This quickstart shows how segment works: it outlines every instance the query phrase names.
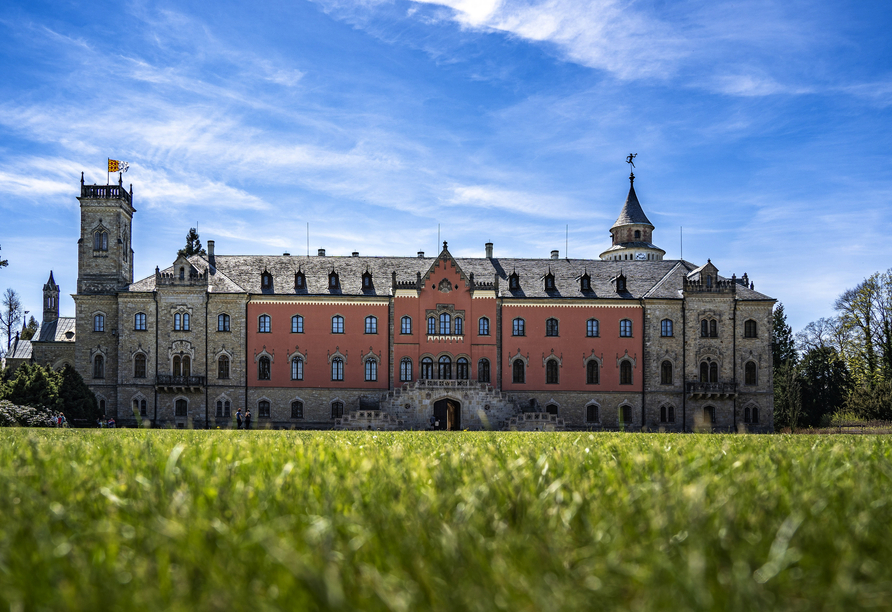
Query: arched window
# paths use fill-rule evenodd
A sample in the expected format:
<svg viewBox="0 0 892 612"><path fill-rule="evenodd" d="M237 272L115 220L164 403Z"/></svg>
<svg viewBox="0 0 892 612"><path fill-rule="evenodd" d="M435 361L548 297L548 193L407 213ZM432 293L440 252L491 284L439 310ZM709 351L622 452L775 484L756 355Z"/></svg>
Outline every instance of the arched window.
<svg viewBox="0 0 892 612"><path fill-rule="evenodd" d="M546 291L554 291L555 287L554 275L550 273L545 276L544 282L544 287Z"/></svg>
<svg viewBox="0 0 892 612"><path fill-rule="evenodd" d="M484 358L478 361L478 382L485 383L490 383L490 364L489 360Z"/></svg>
<svg viewBox="0 0 892 612"><path fill-rule="evenodd" d="M712 362L709 366L709 383L718 383L718 366L716 362Z"/></svg>
<svg viewBox="0 0 892 612"><path fill-rule="evenodd" d="M293 315L291 321L291 333L304 333L304 318L300 315Z"/></svg>
<svg viewBox="0 0 892 612"><path fill-rule="evenodd" d="M140 415L142 416L146 416L147 414L147 403L146 399L142 399L141 401L140 399Z"/></svg>
<svg viewBox="0 0 892 612"><path fill-rule="evenodd" d="M134 378L146 378L147 374L147 363L146 356L141 353L137 353L134 358Z"/></svg>
<svg viewBox="0 0 892 612"><path fill-rule="evenodd" d="M302 271L298 271L295 275L295 290L299 291L304 289L306 286L305 276Z"/></svg>
<svg viewBox="0 0 892 612"><path fill-rule="evenodd" d="M599 377L600 369L599 364L596 360L592 359L586 364L586 384L591 384L596 385L600 383L600 375Z"/></svg>
<svg viewBox="0 0 892 612"><path fill-rule="evenodd" d="M377 318L373 316L367 316L365 319L365 334L377 334Z"/></svg>
<svg viewBox="0 0 892 612"><path fill-rule="evenodd" d="M405 357L401 359L400 366L400 381L405 382L412 381L413 377L412 372L412 361L409 357Z"/></svg>
<svg viewBox="0 0 892 612"><path fill-rule="evenodd" d="M271 320L269 315L259 315L258 322L258 333L270 333L271 327Z"/></svg>
<svg viewBox="0 0 892 612"><path fill-rule="evenodd" d="M558 363L556 359L549 359L546 364L546 384L559 384L559 368Z"/></svg>
<svg viewBox="0 0 892 612"><path fill-rule="evenodd" d="M620 384L628 385L632 385L632 366L631 362L627 360L623 360L620 365Z"/></svg>
<svg viewBox="0 0 892 612"><path fill-rule="evenodd" d="M558 415L558 411L559 409L557 405L552 403L549 403L546 407L546 413L549 414Z"/></svg>
<svg viewBox="0 0 892 612"><path fill-rule="evenodd" d="M699 382L704 383L709 382L709 364L706 362L701 362L700 369Z"/></svg>
<svg viewBox="0 0 892 612"><path fill-rule="evenodd" d="M627 426L632 424L631 411L631 407L627 405L620 406L619 417L620 425Z"/></svg>
<svg viewBox="0 0 892 612"><path fill-rule="evenodd" d="M191 358L188 356L182 356L182 376L187 377L191 376Z"/></svg>
<svg viewBox="0 0 892 612"><path fill-rule="evenodd" d="M711 425L715 423L715 408L711 406L706 406L703 410L703 419L705 424Z"/></svg>
<svg viewBox="0 0 892 612"><path fill-rule="evenodd" d="M450 380L452 376L451 374L452 368L452 359L448 356L444 355L439 358L438 363L438 378L441 380Z"/></svg>
<svg viewBox="0 0 892 612"><path fill-rule="evenodd" d="M332 372L331 373L331 377L332 381L343 381L344 377L344 361L339 357L337 357L332 360L331 365Z"/></svg>
<svg viewBox="0 0 892 612"><path fill-rule="evenodd" d="M750 361L745 364L745 372L744 381L746 385L757 385L757 367L755 362Z"/></svg>
<svg viewBox="0 0 892 612"><path fill-rule="evenodd" d="M266 356L261 356L258 362L258 380L270 380L271 376L271 363L270 359Z"/></svg>
<svg viewBox="0 0 892 612"><path fill-rule="evenodd" d="M463 335L463 319L460 317L456 317L454 321L454 327L456 335Z"/></svg>
<svg viewBox="0 0 892 612"><path fill-rule="evenodd" d="M757 338L757 326L756 321L752 320L747 320L744 324L744 336L747 338Z"/></svg>
<svg viewBox="0 0 892 612"><path fill-rule="evenodd" d="M365 363L365 381L370 382L377 381L377 367L378 365L376 359L368 358Z"/></svg>
<svg viewBox="0 0 892 612"><path fill-rule="evenodd" d="M512 336L525 336L525 323L524 319L520 318L516 318L513 320L512 331Z"/></svg>
<svg viewBox="0 0 892 612"><path fill-rule="evenodd" d="M343 402L337 401L331 403L331 418L335 419L336 418L342 418L344 411L344 406Z"/></svg>
<svg viewBox="0 0 892 612"><path fill-rule="evenodd" d="M513 364L512 371L512 382L517 384L521 384L525 382L525 365L522 359L516 359Z"/></svg>
<svg viewBox="0 0 892 612"><path fill-rule="evenodd" d="M300 357L294 357L291 361L291 380L303 380L303 359Z"/></svg>
<svg viewBox="0 0 892 612"><path fill-rule="evenodd" d="M230 332L230 316L227 314L218 314L218 324L217 331L224 332Z"/></svg>
<svg viewBox="0 0 892 612"><path fill-rule="evenodd" d="M104 321L105 317L101 314L95 314L93 320L93 332L104 332Z"/></svg>
<svg viewBox="0 0 892 612"><path fill-rule="evenodd" d="M709 336L712 337L717 337L717 321L715 320L710 320L709 323Z"/></svg>
<svg viewBox="0 0 892 612"><path fill-rule="evenodd" d="M227 418L231 416L231 404L229 400L218 400L216 403L216 417Z"/></svg>
<svg viewBox="0 0 892 612"><path fill-rule="evenodd" d="M261 287L264 291L272 288L272 275L266 271L261 274Z"/></svg>
<svg viewBox="0 0 892 612"><path fill-rule="evenodd" d="M663 319L661 322L661 337L673 337L673 321L670 319Z"/></svg>
<svg viewBox="0 0 892 612"><path fill-rule="evenodd" d="M751 411L750 407L745 407L744 412L744 422L746 423L750 423L751 421Z"/></svg>
<svg viewBox="0 0 892 612"><path fill-rule="evenodd" d="M673 369L672 364L669 360L664 360L661 365L661 384L667 385L671 385L673 381Z"/></svg>
<svg viewBox="0 0 892 612"><path fill-rule="evenodd" d="M136 313L134 316L134 331L146 331L146 317L145 313Z"/></svg>
<svg viewBox="0 0 892 612"><path fill-rule="evenodd" d="M216 411L215 416L218 417L223 417L223 404L222 400L217 400L216 405Z"/></svg>
<svg viewBox="0 0 892 612"><path fill-rule="evenodd" d="M344 319L341 315L336 315L332 317L332 334L344 334Z"/></svg>
<svg viewBox="0 0 892 612"><path fill-rule="evenodd" d="M553 318L546 319L546 336L559 336L559 324L557 319Z"/></svg>
<svg viewBox="0 0 892 612"><path fill-rule="evenodd" d="M490 330L489 319L486 317L481 317L478 322L478 335L486 336L490 335Z"/></svg>
<svg viewBox="0 0 892 612"><path fill-rule="evenodd" d="M420 375L421 379L433 379L433 360L429 357L424 357L421 362L421 370Z"/></svg>
<svg viewBox="0 0 892 612"><path fill-rule="evenodd" d="M461 356L456 362L456 380L469 380L469 363L467 359Z"/></svg>
<svg viewBox="0 0 892 612"><path fill-rule="evenodd" d="M218 379L228 379L230 376L230 361L228 356L222 355L218 360Z"/></svg>
<svg viewBox="0 0 892 612"><path fill-rule="evenodd" d="M444 335L451 334L451 316L447 313L442 313L439 317L439 331L440 335Z"/></svg>
<svg viewBox="0 0 892 612"><path fill-rule="evenodd" d="M105 379L104 368L104 357L101 355L95 355L93 363L93 379Z"/></svg>
<svg viewBox="0 0 892 612"><path fill-rule="evenodd" d="M296 400L291 403L291 419L303 419L303 402Z"/></svg>
<svg viewBox="0 0 892 612"><path fill-rule="evenodd" d="M600 420L599 410L599 406L595 404L590 404L586 406L586 422L591 423L598 423Z"/></svg>
<svg viewBox="0 0 892 612"><path fill-rule="evenodd" d="M372 289L372 274L367 271L362 276L362 289Z"/></svg>
<svg viewBox="0 0 892 612"><path fill-rule="evenodd" d="M427 335L436 335L436 319L432 316L427 319Z"/></svg>
<svg viewBox="0 0 892 612"><path fill-rule="evenodd" d="M329 290L337 290L339 287L339 281L338 274L332 271L329 275Z"/></svg>
<svg viewBox="0 0 892 612"><path fill-rule="evenodd" d="M108 234L103 231L99 231L94 233L94 251L108 251Z"/></svg>
<svg viewBox="0 0 892 612"><path fill-rule="evenodd" d="M620 320L620 337L632 337L632 324L631 320L627 319Z"/></svg>
<svg viewBox="0 0 892 612"><path fill-rule="evenodd" d="M188 403L186 399L181 399L175 400L175 416L179 417L183 417L187 416Z"/></svg>
<svg viewBox="0 0 892 612"><path fill-rule="evenodd" d="M709 321L705 319L701 321L701 337L709 337Z"/></svg>
<svg viewBox="0 0 892 612"><path fill-rule="evenodd" d="M180 356L174 356L172 363L172 374L174 377L178 377L182 376L182 361Z"/></svg>
<svg viewBox="0 0 892 612"><path fill-rule="evenodd" d="M175 313L174 318L174 330L179 331L189 331L190 327L190 318L188 313Z"/></svg>
<svg viewBox="0 0 892 612"><path fill-rule="evenodd" d="M509 277L509 290L515 290L519 289L519 278L515 271Z"/></svg>
<svg viewBox="0 0 892 612"><path fill-rule="evenodd" d="M412 334L412 321L411 317L407 316L403 316L401 319L401 334Z"/></svg>
<svg viewBox="0 0 892 612"><path fill-rule="evenodd" d="M586 323L586 337L599 337L599 321L596 319L589 319Z"/></svg>
<svg viewBox="0 0 892 612"><path fill-rule="evenodd" d="M753 407L752 409L751 422L754 423L759 423L759 412L758 407Z"/></svg>
<svg viewBox="0 0 892 612"><path fill-rule="evenodd" d="M260 400L258 403L258 416L268 418L270 417L270 402L266 400Z"/></svg>
<svg viewBox="0 0 892 612"><path fill-rule="evenodd" d="M675 423L675 411L674 406L668 406L664 405L660 407L660 421L663 423Z"/></svg>

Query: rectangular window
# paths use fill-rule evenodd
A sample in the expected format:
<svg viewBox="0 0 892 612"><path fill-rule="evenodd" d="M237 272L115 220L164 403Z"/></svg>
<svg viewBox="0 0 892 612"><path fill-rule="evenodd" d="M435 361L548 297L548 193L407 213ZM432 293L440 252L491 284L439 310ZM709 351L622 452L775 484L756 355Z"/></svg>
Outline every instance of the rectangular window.
<svg viewBox="0 0 892 612"><path fill-rule="evenodd" d="M587 337L599 337L599 321L596 319L591 319L587 321L586 329L586 333Z"/></svg>
<svg viewBox="0 0 892 612"><path fill-rule="evenodd" d="M143 313L136 313L134 320L134 329L137 331L146 331L146 315Z"/></svg>
<svg viewBox="0 0 892 612"><path fill-rule="evenodd" d="M627 319L623 319L620 323L620 337L632 337L632 322Z"/></svg>
<svg viewBox="0 0 892 612"><path fill-rule="evenodd" d="M412 322L411 317L405 316L401 318L401 334L412 334Z"/></svg>
<svg viewBox="0 0 892 612"><path fill-rule="evenodd" d="M304 333L303 324L303 317L299 315L292 316L292 333Z"/></svg>
<svg viewBox="0 0 892 612"><path fill-rule="evenodd" d="M292 411L291 418L296 419L303 419L303 403L300 401L294 401L291 405Z"/></svg>
<svg viewBox="0 0 892 612"><path fill-rule="evenodd" d="M270 402L264 400L258 403L258 407L259 417L266 417L266 418L270 417Z"/></svg>
<svg viewBox="0 0 892 612"><path fill-rule="evenodd" d="M482 336L486 336L490 335L489 326L489 319L485 317L479 318L478 334Z"/></svg>
<svg viewBox="0 0 892 612"><path fill-rule="evenodd" d="M513 320L512 335L515 336L525 336L525 321L521 318L517 318Z"/></svg>
<svg viewBox="0 0 892 612"><path fill-rule="evenodd" d="M218 331L225 332L230 332L230 316L227 314L219 314L218 317Z"/></svg>
<svg viewBox="0 0 892 612"><path fill-rule="evenodd" d="M365 334L377 334L377 317L370 316L365 318Z"/></svg>
<svg viewBox="0 0 892 612"><path fill-rule="evenodd" d="M661 320L661 337L673 337L673 324L672 320L668 319Z"/></svg>

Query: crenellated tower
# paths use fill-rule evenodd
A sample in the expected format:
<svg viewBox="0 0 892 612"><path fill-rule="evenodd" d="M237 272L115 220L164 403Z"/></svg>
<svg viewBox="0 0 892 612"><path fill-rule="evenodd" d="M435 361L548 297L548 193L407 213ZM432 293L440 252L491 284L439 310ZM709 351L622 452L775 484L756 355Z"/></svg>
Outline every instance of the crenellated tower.
<svg viewBox="0 0 892 612"><path fill-rule="evenodd" d="M133 253L131 244L131 226L134 212L132 186L129 192L124 188L119 174L119 185L85 185L82 172L80 201L81 215L81 234L78 244L78 294L114 294L117 289L133 282Z"/></svg>

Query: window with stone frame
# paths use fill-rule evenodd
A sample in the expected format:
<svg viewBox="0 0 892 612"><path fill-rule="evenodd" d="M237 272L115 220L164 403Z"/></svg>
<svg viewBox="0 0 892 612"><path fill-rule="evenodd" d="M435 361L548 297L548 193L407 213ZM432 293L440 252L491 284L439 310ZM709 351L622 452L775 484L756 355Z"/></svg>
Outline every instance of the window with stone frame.
<svg viewBox="0 0 892 612"><path fill-rule="evenodd" d="M664 385L669 385L673 384L673 368L672 364L669 360L665 360L661 363L660 374L660 383Z"/></svg>
<svg viewBox="0 0 892 612"><path fill-rule="evenodd" d="M365 334L377 334L377 318L373 316L367 316L365 319Z"/></svg>
<svg viewBox="0 0 892 612"><path fill-rule="evenodd" d="M452 333L451 320L451 315L447 313L441 313L439 317L439 335L449 335Z"/></svg>
<svg viewBox="0 0 892 612"><path fill-rule="evenodd" d="M600 422L599 406L595 404L590 404L586 406L586 422L591 423L596 423Z"/></svg>
<svg viewBox="0 0 892 612"><path fill-rule="evenodd" d="M516 359L513 364L512 369L512 382L515 384L521 384L525 383L525 365L522 359Z"/></svg>
<svg viewBox="0 0 892 612"><path fill-rule="evenodd" d="M271 406L269 401L265 400L260 400L258 403L258 416L262 418L269 418L270 416Z"/></svg>
<svg viewBox="0 0 892 612"><path fill-rule="evenodd" d="M523 318L515 318L512 323L512 336L525 336L525 322Z"/></svg>
<svg viewBox="0 0 892 612"><path fill-rule="evenodd" d="M271 333L271 316L264 314L258 317L258 333Z"/></svg>
<svg viewBox="0 0 892 612"><path fill-rule="evenodd" d="M302 271L298 271L295 275L294 286L295 286L295 290L300 291L306 288L306 282L304 273Z"/></svg>
<svg viewBox="0 0 892 612"><path fill-rule="evenodd" d="M546 320L546 336L559 336L559 321L555 318L550 318Z"/></svg>
<svg viewBox="0 0 892 612"><path fill-rule="evenodd" d="M217 332L230 332L230 315L226 314L219 314L217 324Z"/></svg>
<svg viewBox="0 0 892 612"><path fill-rule="evenodd" d="M103 231L98 231L93 234L93 250L107 252L108 250L108 236L107 232Z"/></svg>
<svg viewBox="0 0 892 612"><path fill-rule="evenodd" d="M336 401L331 403L331 418L334 419L343 417L344 410L344 406L343 402Z"/></svg>
<svg viewBox="0 0 892 612"><path fill-rule="evenodd" d="M599 337L599 323L598 319L593 318L586 321L586 337Z"/></svg>
<svg viewBox="0 0 892 612"><path fill-rule="evenodd" d="M551 359L546 362L546 384L559 384L559 366L557 360Z"/></svg>
<svg viewBox="0 0 892 612"><path fill-rule="evenodd" d="M401 334L412 334L412 321L411 317L407 316L403 316L401 319Z"/></svg>
<svg viewBox="0 0 892 612"><path fill-rule="evenodd" d="M439 358L438 363L438 378L441 380L452 380L452 361L450 357L446 355L444 355Z"/></svg>
<svg viewBox="0 0 892 612"><path fill-rule="evenodd" d="M329 275L329 290L337 290L339 287L339 277L337 273L331 272Z"/></svg>
<svg viewBox="0 0 892 612"><path fill-rule="evenodd" d="M400 382L407 382L412 381L413 377L412 368L412 360L407 357L403 357L400 362Z"/></svg>
<svg viewBox="0 0 892 612"><path fill-rule="evenodd" d="M586 384L597 385L600 383L600 364L594 359L590 359L586 365Z"/></svg>
<svg viewBox="0 0 892 612"><path fill-rule="evenodd" d="M430 380L428 379L433 379L433 361L430 357L426 357L421 360L421 365L420 378Z"/></svg>
<svg viewBox="0 0 892 612"><path fill-rule="evenodd" d="M620 337L632 337L632 324L631 320L627 319L620 320Z"/></svg>
<svg viewBox="0 0 892 612"><path fill-rule="evenodd" d="M547 414L551 414L557 416L559 413L559 408L556 404L552 403L550 403L546 405L546 412Z"/></svg>
<svg viewBox="0 0 892 612"><path fill-rule="evenodd" d="M436 335L436 319L432 316L427 318L427 335Z"/></svg>
<svg viewBox="0 0 892 612"><path fill-rule="evenodd" d="M454 331L455 335L463 335L463 319L460 317L455 317L454 322Z"/></svg>
<svg viewBox="0 0 892 612"><path fill-rule="evenodd" d="M300 315L293 315L291 321L291 333L304 333L304 318Z"/></svg>
<svg viewBox="0 0 892 612"><path fill-rule="evenodd" d="M469 380L469 361L463 357L459 357L456 362L456 380Z"/></svg>
<svg viewBox="0 0 892 612"><path fill-rule="evenodd" d="M620 406L619 415L619 422L621 426L627 426L632 424L631 407L627 405Z"/></svg>
<svg viewBox="0 0 892 612"><path fill-rule="evenodd" d="M146 313L136 313L134 316L134 331L146 331Z"/></svg>
<svg viewBox="0 0 892 612"><path fill-rule="evenodd" d="M661 337L673 337L673 321L669 318L661 320Z"/></svg>
<svg viewBox="0 0 892 612"><path fill-rule="evenodd" d="M660 408L660 423L675 423L675 410L674 406L670 405L662 405Z"/></svg>
<svg viewBox="0 0 892 612"><path fill-rule="evenodd" d="M218 370L217 374L218 379L230 379L230 361L229 356L223 355L218 358Z"/></svg>
<svg viewBox="0 0 892 612"><path fill-rule="evenodd" d="M377 372L378 364L375 359L370 358L365 361L365 382L372 382L377 381Z"/></svg>
<svg viewBox="0 0 892 612"><path fill-rule="evenodd" d="M747 406L744 411L744 422L748 424L754 424L759 422L759 414L757 406L752 407Z"/></svg>
<svg viewBox="0 0 892 612"><path fill-rule="evenodd" d="M270 358L264 355L259 358L258 363L258 380L271 380L271 362Z"/></svg>
<svg viewBox="0 0 892 612"><path fill-rule="evenodd" d="M134 378L147 378L147 360L145 355L141 353L137 353L134 357Z"/></svg>
<svg viewBox="0 0 892 612"><path fill-rule="evenodd" d="M337 357L332 360L331 365L331 377L332 381L344 381L344 361L339 357Z"/></svg>
<svg viewBox="0 0 892 612"><path fill-rule="evenodd" d="M583 292L587 292L591 291L591 283L590 278L588 274L584 274L580 279L580 290Z"/></svg>
<svg viewBox="0 0 892 612"><path fill-rule="evenodd" d="M744 385L757 385L757 367L756 362L750 361L745 364L745 368Z"/></svg>
<svg viewBox="0 0 892 612"><path fill-rule="evenodd" d="M186 399L179 398L175 402L175 417L186 417L188 413L188 403Z"/></svg>
<svg viewBox="0 0 892 612"><path fill-rule="evenodd" d="M300 356L295 356L291 361L291 380L303 380L303 360Z"/></svg>
<svg viewBox="0 0 892 612"><path fill-rule="evenodd" d="M231 402L226 399L221 399L216 402L216 417L223 418L227 418L231 417Z"/></svg>
<svg viewBox="0 0 892 612"><path fill-rule="evenodd" d="M291 419L303 419L304 417L303 411L304 407L303 403L304 402L297 400L291 402Z"/></svg>
<svg viewBox="0 0 892 612"><path fill-rule="evenodd" d="M509 277L509 290L519 290L519 277L515 271Z"/></svg>
<svg viewBox="0 0 892 612"><path fill-rule="evenodd" d="M620 364L620 385L629 385L633 384L633 378L632 374L633 370L631 362L627 360L623 360Z"/></svg>
<svg viewBox="0 0 892 612"><path fill-rule="evenodd" d="M553 291L555 288L555 282L554 275L549 272L544 279L545 283L544 284L544 289L547 291Z"/></svg>
<svg viewBox="0 0 892 612"><path fill-rule="evenodd" d="M757 325L755 320L746 320L744 323L744 337L749 338L757 338Z"/></svg>
<svg viewBox="0 0 892 612"><path fill-rule="evenodd" d="M105 379L104 359L103 355L95 355L93 362L93 379Z"/></svg>
<svg viewBox="0 0 892 612"><path fill-rule="evenodd" d="M478 375L478 382L485 383L489 383L491 379L490 368L490 364L489 360L484 358L478 361L478 367L477 371Z"/></svg>
<svg viewBox="0 0 892 612"><path fill-rule="evenodd" d="M478 322L478 335L483 336L490 336L490 323L488 317L481 317Z"/></svg>
<svg viewBox="0 0 892 612"><path fill-rule="evenodd" d="M105 323L105 318L103 314L95 314L93 318L93 332L104 332L105 328L104 321Z"/></svg>
<svg viewBox="0 0 892 612"><path fill-rule="evenodd" d="M174 331L190 331L190 316L188 312L178 312L174 314Z"/></svg>
<svg viewBox="0 0 892 612"><path fill-rule="evenodd" d="M331 332L333 334L344 334L344 319L341 315L336 315L331 318L332 323Z"/></svg>

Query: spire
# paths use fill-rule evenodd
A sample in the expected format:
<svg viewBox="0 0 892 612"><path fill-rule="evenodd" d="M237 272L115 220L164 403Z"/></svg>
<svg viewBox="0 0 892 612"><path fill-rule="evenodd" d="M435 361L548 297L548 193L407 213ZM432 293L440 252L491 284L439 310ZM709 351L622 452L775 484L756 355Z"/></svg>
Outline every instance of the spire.
<svg viewBox="0 0 892 612"><path fill-rule="evenodd" d="M645 214L637 197L633 184L630 184L630 189L620 214L616 221L611 229L621 226L633 224L646 225L654 227ZM634 175L630 175L630 181L634 181Z"/></svg>
<svg viewBox="0 0 892 612"><path fill-rule="evenodd" d="M51 286L55 286L56 284L54 281L54 279L52 270L51 270L47 284L47 285Z"/></svg>

